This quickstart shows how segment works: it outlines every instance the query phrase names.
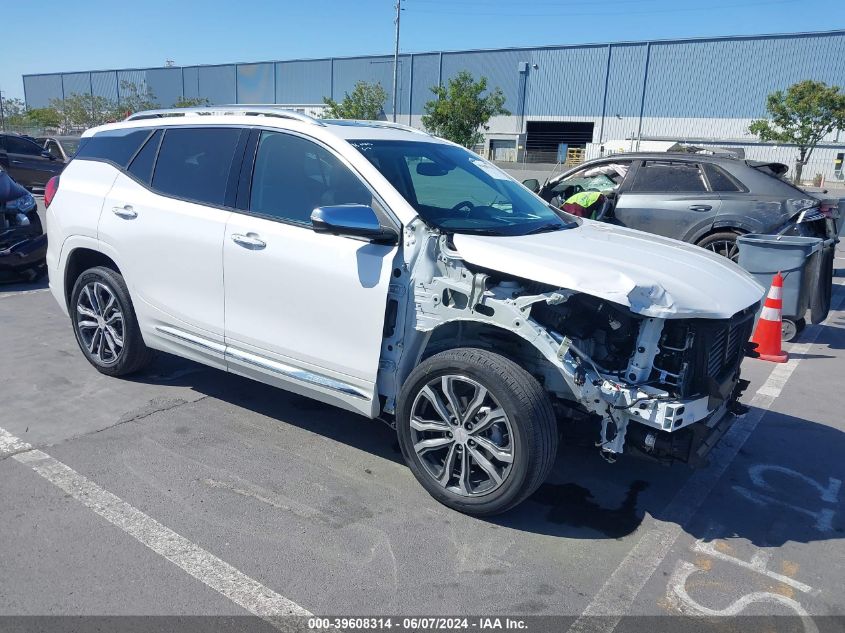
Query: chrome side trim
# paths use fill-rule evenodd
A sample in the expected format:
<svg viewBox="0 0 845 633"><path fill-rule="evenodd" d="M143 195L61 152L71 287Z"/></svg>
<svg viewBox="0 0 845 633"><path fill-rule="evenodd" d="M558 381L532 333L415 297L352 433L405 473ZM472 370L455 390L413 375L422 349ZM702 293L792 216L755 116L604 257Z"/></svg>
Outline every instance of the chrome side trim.
<svg viewBox="0 0 845 633"><path fill-rule="evenodd" d="M247 352L228 347L225 352L225 360L231 360L257 367L276 375L321 387L347 395L368 401L372 401L372 396L364 390L344 382L269 359Z"/></svg>
<svg viewBox="0 0 845 633"><path fill-rule="evenodd" d="M155 329L160 333L184 343L188 343L195 346L214 353L222 357L225 355L226 350L225 345L211 341L202 337L198 336L167 326L156 326Z"/></svg>

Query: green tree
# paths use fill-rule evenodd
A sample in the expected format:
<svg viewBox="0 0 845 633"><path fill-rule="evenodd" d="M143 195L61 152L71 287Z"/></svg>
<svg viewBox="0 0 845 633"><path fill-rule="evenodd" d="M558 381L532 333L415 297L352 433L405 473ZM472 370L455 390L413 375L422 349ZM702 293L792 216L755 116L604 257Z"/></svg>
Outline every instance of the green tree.
<svg viewBox="0 0 845 633"><path fill-rule="evenodd" d="M427 131L469 148L483 141L483 130L489 129L488 123L493 116L511 114L504 108L505 98L500 88L496 88L485 95L487 91L487 78L482 76L477 83L469 72L463 71L449 80L447 86L435 86L430 89L437 98L424 104L425 114L422 118L422 122Z"/></svg>
<svg viewBox="0 0 845 633"><path fill-rule="evenodd" d="M91 127L109 122L113 122L122 118L121 111L125 112L114 101L102 96L94 96L87 94L74 93L62 99L52 99L48 106L57 112L64 128L82 128Z"/></svg>
<svg viewBox="0 0 845 633"><path fill-rule="evenodd" d="M173 105L173 107L178 108L196 107L209 105L209 100L204 97L190 97L180 96Z"/></svg>
<svg viewBox="0 0 845 633"><path fill-rule="evenodd" d="M159 107L155 95L146 84L140 87L136 84L127 80L120 81L120 97L119 102L121 114L126 115L146 110L154 109Z"/></svg>
<svg viewBox="0 0 845 633"><path fill-rule="evenodd" d="M327 108L321 117L325 118L342 119L378 120L383 113L383 107L388 95L380 83L371 84L364 81L358 81L351 94L345 93L343 100L339 103L327 97L322 98Z"/></svg>
<svg viewBox="0 0 845 633"><path fill-rule="evenodd" d="M796 145L798 149L793 181L797 184L801 181L802 172L817 144L826 136L836 129L845 129L845 96L837 86L829 86L823 82L805 80L789 87L786 92L776 91L768 96L766 106L770 119L753 120L748 130L762 140Z"/></svg>
<svg viewBox="0 0 845 633"><path fill-rule="evenodd" d="M42 108L32 109L27 112L27 118L34 126L44 128L56 128L61 127L62 119L59 113L53 108L48 107L46 108Z"/></svg>
<svg viewBox="0 0 845 633"><path fill-rule="evenodd" d="M4 98L2 103L3 109L4 122L6 126L15 127L26 126L26 111L24 102L18 98Z"/></svg>

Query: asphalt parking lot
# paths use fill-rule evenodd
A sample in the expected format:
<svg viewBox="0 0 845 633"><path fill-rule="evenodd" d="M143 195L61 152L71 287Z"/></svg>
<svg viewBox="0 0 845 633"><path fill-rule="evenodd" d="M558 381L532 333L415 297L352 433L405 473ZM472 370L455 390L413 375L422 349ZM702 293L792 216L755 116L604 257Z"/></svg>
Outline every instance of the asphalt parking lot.
<svg viewBox="0 0 845 633"><path fill-rule="evenodd" d="M611 466L589 447L563 446L551 477L530 500L504 516L480 521L443 508L425 493L402 462L395 436L388 426L162 353L150 369L130 380L102 377L80 355L70 327L43 283L0 287L0 329L3 340L0 442L0 615L238 615L275 613L349 615L568 616L556 630L625 630L637 624L619 615L845 615L841 565L845 557L842 481L845 477L845 425L840 412L845 355L845 270L838 270L831 315L824 324L809 327L789 350L793 358L783 366L748 359L743 370L752 383L743 401L751 407L714 452L711 466L697 471L622 458ZM796 620L796 630L832 630L842 619ZM845 249L836 262L845 269Z"/></svg>

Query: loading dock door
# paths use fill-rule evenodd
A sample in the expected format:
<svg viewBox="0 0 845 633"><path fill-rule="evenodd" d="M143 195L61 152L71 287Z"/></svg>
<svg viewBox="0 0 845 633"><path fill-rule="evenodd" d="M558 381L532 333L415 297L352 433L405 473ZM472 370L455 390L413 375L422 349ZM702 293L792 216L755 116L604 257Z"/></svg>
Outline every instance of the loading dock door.
<svg viewBox="0 0 845 633"><path fill-rule="evenodd" d="M531 121L527 121L526 158L527 162L546 162L553 163L557 162L559 145L565 144L570 148L585 148L593 139L594 123L590 122Z"/></svg>

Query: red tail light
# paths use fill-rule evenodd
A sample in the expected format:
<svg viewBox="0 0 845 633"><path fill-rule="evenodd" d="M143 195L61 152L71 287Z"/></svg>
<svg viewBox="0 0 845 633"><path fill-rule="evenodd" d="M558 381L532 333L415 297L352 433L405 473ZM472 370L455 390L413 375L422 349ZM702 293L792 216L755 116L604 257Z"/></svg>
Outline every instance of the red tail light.
<svg viewBox="0 0 845 633"><path fill-rule="evenodd" d="M53 176L47 183L45 189L44 195L44 199L45 207L49 207L58 189L59 181L60 176Z"/></svg>

